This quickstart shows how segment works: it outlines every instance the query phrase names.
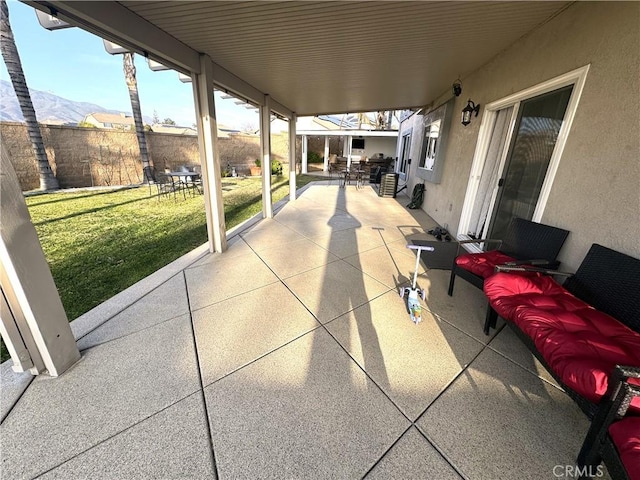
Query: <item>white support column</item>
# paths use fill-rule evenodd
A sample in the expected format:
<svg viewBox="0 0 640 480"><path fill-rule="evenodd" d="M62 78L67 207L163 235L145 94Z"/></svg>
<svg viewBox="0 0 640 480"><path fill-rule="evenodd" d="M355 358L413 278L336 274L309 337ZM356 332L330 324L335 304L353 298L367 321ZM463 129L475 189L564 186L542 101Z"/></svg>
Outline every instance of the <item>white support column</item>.
<svg viewBox="0 0 640 480"><path fill-rule="evenodd" d="M290 187L290 192L289 197L290 201L295 201L297 196L296 175L297 170L296 157L296 125L297 117L294 112L289 121L289 155L290 175L290 179L289 183Z"/></svg>
<svg viewBox="0 0 640 480"><path fill-rule="evenodd" d="M325 136L324 153L324 162L323 171L326 172L328 171L329 153L329 135Z"/></svg>
<svg viewBox="0 0 640 480"><path fill-rule="evenodd" d="M347 168L350 168L351 164L352 156L351 146L352 142L352 137L353 136L349 135L346 138L345 143L345 147L347 159Z"/></svg>
<svg viewBox="0 0 640 480"><path fill-rule="evenodd" d="M21 191L18 180L6 150L3 146L0 153L1 163L0 195L2 199L0 214L2 219L0 249L1 325L0 330L14 362L14 371L29 371L33 374L47 373L52 376L59 376L81 358L65 312Z"/></svg>
<svg viewBox="0 0 640 480"><path fill-rule="evenodd" d="M302 135L302 146L301 173L303 174L307 174L308 172L308 159L307 155L308 149L308 140L307 135Z"/></svg>
<svg viewBox="0 0 640 480"><path fill-rule="evenodd" d="M210 252L222 252L227 249L226 232L222 194L221 167L217 137L217 125L213 92L214 81L213 74L213 63L208 55L200 54L200 74L192 74L193 84L194 100L198 130L198 143L201 162L209 248Z"/></svg>
<svg viewBox="0 0 640 480"><path fill-rule="evenodd" d="M262 190L263 212L263 218L273 218L273 210L271 192L271 159L270 118L271 112L269 95L264 95L264 105L260 105L260 142L262 157Z"/></svg>

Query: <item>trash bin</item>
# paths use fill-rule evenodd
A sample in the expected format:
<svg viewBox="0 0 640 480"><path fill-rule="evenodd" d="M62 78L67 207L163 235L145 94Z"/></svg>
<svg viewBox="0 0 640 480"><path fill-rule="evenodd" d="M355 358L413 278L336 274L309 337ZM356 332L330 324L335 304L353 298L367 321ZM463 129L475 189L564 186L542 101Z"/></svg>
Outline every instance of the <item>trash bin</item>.
<svg viewBox="0 0 640 480"><path fill-rule="evenodd" d="M391 197L395 199L398 182L399 174L395 173L388 173L381 176L378 192L379 197Z"/></svg>

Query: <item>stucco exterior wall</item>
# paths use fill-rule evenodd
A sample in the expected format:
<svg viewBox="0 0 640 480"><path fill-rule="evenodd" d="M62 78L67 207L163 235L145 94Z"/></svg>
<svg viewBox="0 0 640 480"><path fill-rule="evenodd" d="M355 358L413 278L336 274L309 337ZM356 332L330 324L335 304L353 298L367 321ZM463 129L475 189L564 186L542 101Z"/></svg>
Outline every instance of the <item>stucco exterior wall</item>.
<svg viewBox="0 0 640 480"><path fill-rule="evenodd" d="M366 137L365 144L365 156L370 157L377 155L377 154L382 153L384 157L395 157L395 153L397 141L397 137Z"/></svg>
<svg viewBox="0 0 640 480"><path fill-rule="evenodd" d="M482 105L495 101L583 66L591 64L584 88L541 222L568 229L571 233L560 255L564 269L575 270L592 243L598 243L640 258L640 48L640 4L635 2L577 2L550 21L521 39L482 68L462 79L463 93L455 102L454 115L458 116L469 98ZM424 210L442 225L448 224L450 231L457 232L483 112L481 108L480 116L465 128L455 116L451 128L441 184L426 183ZM453 96L449 91L434 102L434 108ZM411 154L417 159L421 142ZM417 178L412 173L410 187ZM418 162L413 160L411 168L415 169Z"/></svg>

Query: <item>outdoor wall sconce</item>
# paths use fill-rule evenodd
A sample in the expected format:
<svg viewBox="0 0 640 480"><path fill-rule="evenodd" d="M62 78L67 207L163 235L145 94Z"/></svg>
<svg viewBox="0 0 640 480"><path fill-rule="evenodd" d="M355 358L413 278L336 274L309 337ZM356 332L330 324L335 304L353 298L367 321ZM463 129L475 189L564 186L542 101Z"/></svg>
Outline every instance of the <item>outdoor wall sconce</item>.
<svg viewBox="0 0 640 480"><path fill-rule="evenodd" d="M452 86L453 94L457 97L461 95L462 91L462 85L460 79L458 78L453 84Z"/></svg>
<svg viewBox="0 0 640 480"><path fill-rule="evenodd" d="M476 105L470 98L468 104L462 111L462 118L461 123L465 126L471 123L471 116L474 111L475 113L475 117L477 117L479 113L480 105Z"/></svg>

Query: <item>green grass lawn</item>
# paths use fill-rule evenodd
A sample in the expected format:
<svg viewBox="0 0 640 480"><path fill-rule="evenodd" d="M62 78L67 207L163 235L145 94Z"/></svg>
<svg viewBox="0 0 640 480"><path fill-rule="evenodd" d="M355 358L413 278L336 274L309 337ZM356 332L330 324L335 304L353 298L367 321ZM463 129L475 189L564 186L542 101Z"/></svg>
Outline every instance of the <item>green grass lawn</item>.
<svg viewBox="0 0 640 480"><path fill-rule="evenodd" d="M185 200L180 193L175 202L173 196L158 198L154 186L150 197L148 186L111 191L86 191L71 193L56 193L26 197L26 201L69 320L74 319L145 277L207 241L206 225L203 196L188 196ZM226 225L229 230L262 210L261 178L222 178ZM289 194L288 177L273 177L272 198L274 203ZM318 178L298 175L298 188ZM2 361L7 357L3 344Z"/></svg>

